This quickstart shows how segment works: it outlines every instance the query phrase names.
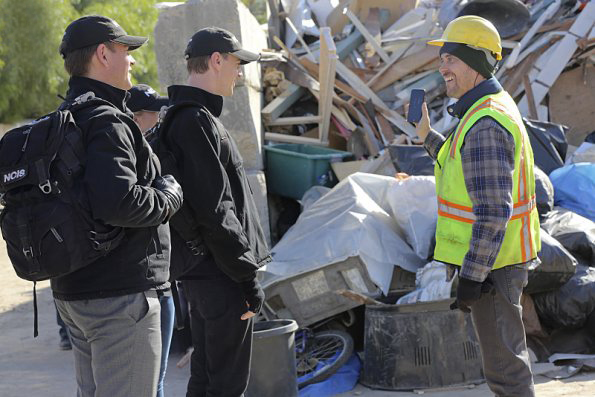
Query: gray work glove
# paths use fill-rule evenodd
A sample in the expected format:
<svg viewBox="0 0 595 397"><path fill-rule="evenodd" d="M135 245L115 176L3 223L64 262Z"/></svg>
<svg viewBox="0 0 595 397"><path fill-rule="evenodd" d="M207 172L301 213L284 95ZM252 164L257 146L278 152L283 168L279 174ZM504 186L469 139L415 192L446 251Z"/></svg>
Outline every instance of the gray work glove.
<svg viewBox="0 0 595 397"><path fill-rule="evenodd" d="M466 313L470 313L471 309L469 308L477 301L478 301L483 293L489 293L493 295L496 293L491 279L487 279L483 282L479 282L467 279L463 277L459 277L459 281L457 289L456 300L451 304L450 309L453 310L457 309L457 308Z"/></svg>
<svg viewBox="0 0 595 397"><path fill-rule="evenodd" d="M183 192L181 187L172 175L165 175L156 177L154 181L152 186L156 189L164 193L167 198L168 210L168 214L166 219L164 223L168 221L181 207L183 202Z"/></svg>

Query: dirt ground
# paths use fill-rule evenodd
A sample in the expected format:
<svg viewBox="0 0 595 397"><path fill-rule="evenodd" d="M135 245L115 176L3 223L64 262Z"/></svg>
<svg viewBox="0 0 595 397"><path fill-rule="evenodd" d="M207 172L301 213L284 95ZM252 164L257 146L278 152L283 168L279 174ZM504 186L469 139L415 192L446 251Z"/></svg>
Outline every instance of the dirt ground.
<svg viewBox="0 0 595 397"><path fill-rule="evenodd" d="M39 336L33 339L33 319L32 284L16 277L6 255L4 242L0 240L0 276L3 281L0 291L0 397L64 397L76 395L72 353L58 349L58 329L55 319L55 311L48 282L38 283L37 291L39 314ZM582 373L574 377L561 381L553 381L541 375L535 376L537 396L541 397L584 396L595 396L595 373ZM492 395L485 384L472 388L445 389L432 391L402 392L374 391L359 385L352 391L339 395L342 397L352 396L375 397L402 397L423 394L435 397L486 397ZM188 366L180 369L175 366L182 355L172 355L170 359L166 380L166 395L173 397L185 396L185 390L189 372ZM538 375L554 367L548 364L536 364L533 371Z"/></svg>

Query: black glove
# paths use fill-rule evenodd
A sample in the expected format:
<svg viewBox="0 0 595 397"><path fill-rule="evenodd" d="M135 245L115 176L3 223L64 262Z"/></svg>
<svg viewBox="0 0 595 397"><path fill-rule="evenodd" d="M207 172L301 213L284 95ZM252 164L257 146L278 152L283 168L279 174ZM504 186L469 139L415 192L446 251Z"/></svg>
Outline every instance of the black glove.
<svg viewBox="0 0 595 397"><path fill-rule="evenodd" d="M241 285L242 289L245 299L248 304L248 310L256 314L260 312L263 303L265 299L265 295L263 290L256 278L250 281L242 282Z"/></svg>
<svg viewBox="0 0 595 397"><path fill-rule="evenodd" d="M181 207L183 202L183 192L181 187L172 175L157 176L153 182L153 187L158 190L165 194L167 198L168 209L168 213L167 218L164 223L168 221Z"/></svg>
<svg viewBox="0 0 595 397"><path fill-rule="evenodd" d="M459 281L457 289L456 300L450 306L451 310L459 309L466 313L470 313L470 306L478 300L480 299L482 293L488 293L495 294L495 290L491 279L486 278L485 282L478 282L461 277L459 277Z"/></svg>

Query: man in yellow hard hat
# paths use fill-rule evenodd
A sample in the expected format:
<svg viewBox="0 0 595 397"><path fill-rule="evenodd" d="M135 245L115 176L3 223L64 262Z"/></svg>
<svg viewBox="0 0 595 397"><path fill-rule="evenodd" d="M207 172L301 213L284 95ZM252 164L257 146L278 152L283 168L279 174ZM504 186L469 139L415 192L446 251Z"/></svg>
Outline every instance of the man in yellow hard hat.
<svg viewBox="0 0 595 397"><path fill-rule="evenodd" d="M536 207L532 149L518 109L514 101L493 75L502 52L499 34L491 22L476 16L462 16L450 22L440 39L428 43L440 47L440 72L446 83L447 96L459 100L446 110L460 120L454 131L445 137L431 128L426 103L422 107L422 118L417 126L417 132L429 154L436 159L435 171L438 202L438 216L434 259L447 264L449 269L457 269L459 277L454 308L471 313L482 351L484 373L490 388L498 397L522 397L535 395L529 357L521 315L520 297L527 280L527 267L536 260L540 247L539 222Z"/></svg>

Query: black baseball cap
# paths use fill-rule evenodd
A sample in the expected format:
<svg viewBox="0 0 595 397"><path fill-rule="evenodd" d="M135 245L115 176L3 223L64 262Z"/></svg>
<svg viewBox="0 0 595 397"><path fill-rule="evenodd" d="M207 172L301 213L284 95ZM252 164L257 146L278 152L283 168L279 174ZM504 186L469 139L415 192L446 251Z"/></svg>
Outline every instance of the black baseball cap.
<svg viewBox="0 0 595 397"><path fill-rule="evenodd" d="M260 55L243 49L240 43L232 33L224 29L215 27L209 27L200 30L194 34L188 43L185 53L185 58L187 59L202 56L208 56L215 52L225 53L229 53L239 58L241 64L246 64L260 59Z"/></svg>
<svg viewBox="0 0 595 397"><path fill-rule="evenodd" d="M132 87L129 91L130 97L126 103L127 108L133 112L142 111L152 111L159 112L163 106L169 106L169 101L168 97L160 96L150 85L140 84Z"/></svg>
<svg viewBox="0 0 595 397"><path fill-rule="evenodd" d="M134 36L128 35L124 29L115 21L107 17L97 15L83 16L69 24L65 31L60 47L60 53L64 59L67 54L75 50L109 41L125 45L129 47L130 51L138 48L148 41L148 37Z"/></svg>

